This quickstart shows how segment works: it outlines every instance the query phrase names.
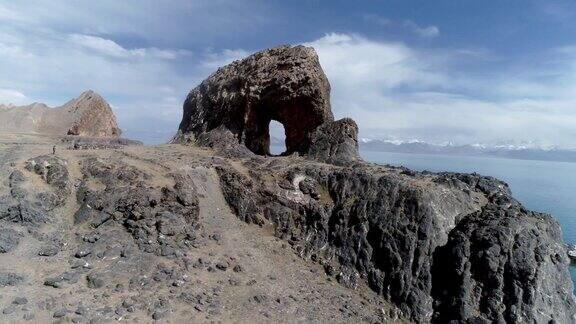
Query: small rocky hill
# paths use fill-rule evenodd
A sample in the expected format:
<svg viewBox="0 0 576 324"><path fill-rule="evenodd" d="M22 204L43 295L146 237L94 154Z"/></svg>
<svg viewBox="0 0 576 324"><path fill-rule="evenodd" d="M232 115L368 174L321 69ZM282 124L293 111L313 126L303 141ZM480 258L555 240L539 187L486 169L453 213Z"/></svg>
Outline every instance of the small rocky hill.
<svg viewBox="0 0 576 324"><path fill-rule="evenodd" d="M70 101L62 106L55 108L50 108L44 104L36 103L26 106L0 106L0 132L9 133L32 133L61 136L68 135L76 135L88 137L109 138L117 138L122 133L117 124L116 118L107 102L99 95L92 91L86 91L77 98Z"/></svg>

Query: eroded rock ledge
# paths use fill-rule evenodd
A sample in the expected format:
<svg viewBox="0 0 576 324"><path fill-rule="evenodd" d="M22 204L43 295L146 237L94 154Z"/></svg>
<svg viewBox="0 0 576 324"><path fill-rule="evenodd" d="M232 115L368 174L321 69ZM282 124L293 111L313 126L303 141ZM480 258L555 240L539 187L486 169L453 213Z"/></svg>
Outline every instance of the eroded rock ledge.
<svg viewBox="0 0 576 324"><path fill-rule="evenodd" d="M506 184L493 178L478 175L446 173L437 174L413 172L407 169L377 166L363 162L358 157L357 126L350 118L334 122L329 103L329 85L312 48L287 46L260 52L220 69L190 93L184 106L184 117L174 141L182 143L191 141L214 148L218 154L239 159L241 167L235 162L217 167L226 200L239 218L250 223L273 223L277 236L288 241L301 256L323 264L328 274L333 275L344 285L353 288L362 280L399 309L402 317L416 322L459 323L566 323L573 322L576 309L568 267L569 262L557 222L547 215L527 211L512 195ZM309 159L264 159L256 155L268 155L268 124L271 119L280 121L286 128L288 154L296 152Z"/></svg>

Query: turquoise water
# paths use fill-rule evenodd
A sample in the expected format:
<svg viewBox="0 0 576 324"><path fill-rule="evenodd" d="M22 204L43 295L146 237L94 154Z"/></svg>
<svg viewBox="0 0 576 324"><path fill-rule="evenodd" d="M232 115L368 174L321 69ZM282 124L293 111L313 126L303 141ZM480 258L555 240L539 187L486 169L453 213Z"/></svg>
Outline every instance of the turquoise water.
<svg viewBox="0 0 576 324"><path fill-rule="evenodd" d="M413 154L393 153L368 151L362 150L361 154L364 159L371 162L382 164L401 165L416 170L464 172L469 173L473 172L496 177L508 183L514 195L523 205L532 210L551 214L557 219L561 226L565 242L569 244L576 244L576 163L522 160L496 158ZM576 282L576 267L570 267L573 282Z"/></svg>

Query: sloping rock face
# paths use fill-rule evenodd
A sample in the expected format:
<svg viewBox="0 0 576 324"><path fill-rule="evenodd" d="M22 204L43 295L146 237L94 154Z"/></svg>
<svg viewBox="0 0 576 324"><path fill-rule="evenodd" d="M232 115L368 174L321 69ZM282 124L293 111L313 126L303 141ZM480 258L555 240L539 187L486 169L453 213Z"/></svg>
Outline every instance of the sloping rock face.
<svg viewBox="0 0 576 324"><path fill-rule="evenodd" d="M218 168L225 197L235 213L244 221L257 224L274 223L276 236L288 241L300 256L323 264L327 273L346 286L353 288L362 280L398 308L402 317L418 323L524 323L573 322L576 310L568 268L569 262L558 225L550 216L526 211L511 195L507 185L495 179L478 175L417 173L407 169L373 166L358 162L345 168L301 161L263 161L259 159L244 161L245 173L231 165Z"/></svg>
<svg viewBox="0 0 576 324"><path fill-rule="evenodd" d="M75 116L72 123L68 128L67 135L76 135L88 137L107 138L116 138L121 135L121 131L118 126L116 118L109 104L98 94L92 91L86 91L79 98L75 99L59 108L61 110L60 114L71 115Z"/></svg>
<svg viewBox="0 0 576 324"><path fill-rule="evenodd" d="M576 309L568 267L569 262L558 225L550 216L527 211L512 196L506 184L493 178L466 174L414 172L408 169L377 166L363 162L358 156L357 125L350 119L333 121L329 109L325 77L317 73L320 69L312 50L302 47L282 47L259 53L221 69L191 92L184 106L184 116L176 142L185 142L193 137L199 144L217 148L216 153L237 160L217 167L223 192L228 203L237 216L244 221L262 225L272 223L277 236L288 241L300 256L322 264L327 274L333 276L342 284L354 288L362 280L398 308L400 317L419 323L524 323L575 322ZM295 116L294 121L282 120L288 136L287 143L288 152L300 152L305 158L266 159L243 151L247 149L258 154L267 154L267 126L270 119L278 118L275 111Z"/></svg>
<svg viewBox="0 0 576 324"><path fill-rule="evenodd" d="M174 142L185 142L192 136L197 137L222 127L231 132L239 143L244 145L251 151L260 155L269 154L269 125L271 120L275 120L283 124L286 130L286 146L288 154L296 152L306 153L310 146L309 136L319 126L333 120L330 104L330 85L320 65L314 49L302 46L283 46L260 52L221 68L189 93L184 105L184 115Z"/></svg>
<svg viewBox="0 0 576 324"><path fill-rule="evenodd" d="M332 164L343 165L360 160L358 144L358 126L351 118L345 118L340 120L323 124L319 127L311 134L310 139L311 144L306 155L311 158Z"/></svg>
<svg viewBox="0 0 576 324"><path fill-rule="evenodd" d="M570 289L572 285L566 273L568 262L562 243L559 226L550 216L526 211L515 201L510 198L510 202L491 202L480 211L469 216L459 223L457 227L450 232L448 243L435 251L432 273L433 295L436 311L434 317L435 322L442 323L452 320L465 321L471 319L502 323L549 323L555 321L559 323L570 323L575 321L575 311Z"/></svg>
<svg viewBox="0 0 576 324"><path fill-rule="evenodd" d="M77 98L72 100L61 107L51 108L43 104L38 103L23 107L7 106L0 107L0 131L6 132L33 133L62 136L69 135L76 135L97 138L118 138L121 134L121 130L118 126L116 118L109 104L99 95L92 91L86 91Z"/></svg>

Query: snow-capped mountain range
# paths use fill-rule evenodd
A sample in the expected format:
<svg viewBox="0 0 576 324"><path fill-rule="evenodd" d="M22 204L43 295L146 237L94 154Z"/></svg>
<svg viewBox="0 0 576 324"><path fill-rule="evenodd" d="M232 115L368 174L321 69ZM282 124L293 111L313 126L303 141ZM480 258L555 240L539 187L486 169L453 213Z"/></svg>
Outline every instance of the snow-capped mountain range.
<svg viewBox="0 0 576 324"><path fill-rule="evenodd" d="M521 142L503 141L492 144L477 143L471 144L456 144L452 142L438 143L428 143L417 139L411 140L387 139L362 138L359 140L360 148L364 150L403 153L426 154L458 155L473 156L487 156L520 159L576 162L576 150L562 149L552 145L544 145L540 143L530 142Z"/></svg>

